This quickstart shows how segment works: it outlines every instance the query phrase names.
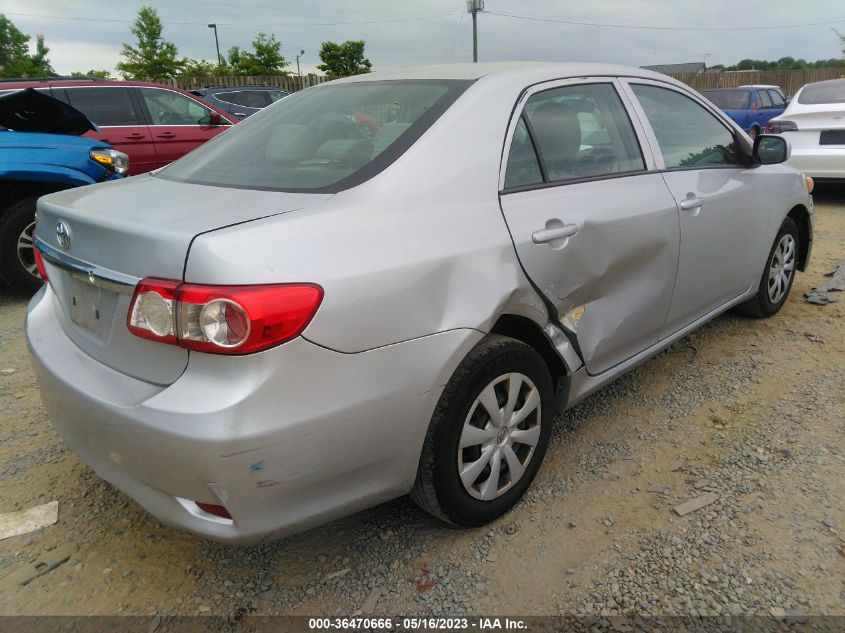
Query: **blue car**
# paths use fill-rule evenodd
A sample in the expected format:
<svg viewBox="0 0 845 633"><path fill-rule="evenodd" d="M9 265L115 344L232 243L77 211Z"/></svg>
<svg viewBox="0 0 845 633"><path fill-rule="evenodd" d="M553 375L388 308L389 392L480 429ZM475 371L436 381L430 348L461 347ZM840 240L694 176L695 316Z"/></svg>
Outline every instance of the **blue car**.
<svg viewBox="0 0 845 633"><path fill-rule="evenodd" d="M67 104L31 89L10 91L0 95L0 188L3 192L0 202L0 279L17 291L28 293L34 292L42 283L33 246L36 201L41 195L65 189L121 178L128 170L128 157L102 141L80 136L90 130L96 130L96 126L80 112Z"/></svg>
<svg viewBox="0 0 845 633"><path fill-rule="evenodd" d="M747 132L752 139L762 132L767 122L772 118L782 114L788 104L781 90L775 86L743 86L738 88L709 89L700 91L703 95L724 112Z"/></svg>

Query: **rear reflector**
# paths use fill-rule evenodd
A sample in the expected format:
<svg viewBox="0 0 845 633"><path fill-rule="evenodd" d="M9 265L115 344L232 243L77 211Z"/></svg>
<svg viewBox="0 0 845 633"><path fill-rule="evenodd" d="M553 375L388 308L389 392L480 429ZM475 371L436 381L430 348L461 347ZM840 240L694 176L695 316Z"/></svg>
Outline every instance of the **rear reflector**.
<svg viewBox="0 0 845 633"><path fill-rule="evenodd" d="M247 354L270 348L298 336L310 322L322 301L323 289L315 284L291 284L220 286L186 284L171 280L149 278L141 281L136 288L127 319L128 329L137 336L198 351L220 354Z"/></svg>
<svg viewBox="0 0 845 633"><path fill-rule="evenodd" d="M219 517L228 519L232 519L232 517L226 508L222 505L210 504L199 502L195 502L198 507L204 511L208 513Z"/></svg>
<svg viewBox="0 0 845 633"><path fill-rule="evenodd" d="M38 271L40 276L44 282L48 282L48 278L44 264L40 253L37 248L38 247L33 247L33 252Z"/></svg>

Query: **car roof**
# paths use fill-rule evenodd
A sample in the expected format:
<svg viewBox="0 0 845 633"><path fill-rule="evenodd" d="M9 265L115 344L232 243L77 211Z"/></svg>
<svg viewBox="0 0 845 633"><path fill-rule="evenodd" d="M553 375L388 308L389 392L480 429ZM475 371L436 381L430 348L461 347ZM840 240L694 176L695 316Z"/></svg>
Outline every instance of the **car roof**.
<svg viewBox="0 0 845 633"><path fill-rule="evenodd" d="M503 83L523 86L534 83L559 79L593 76L625 76L657 80L682 86L683 84L667 75L639 68L608 64L590 63L542 62L482 62L423 66L385 70L339 79L329 83L332 84L368 81L414 79L475 80L483 78Z"/></svg>
<svg viewBox="0 0 845 633"><path fill-rule="evenodd" d="M231 91L236 90L240 91L249 90L280 91L285 92L290 92L282 87L272 86L266 86L248 85L246 86L215 86L199 88L195 90L200 90L220 92Z"/></svg>
<svg viewBox="0 0 845 633"><path fill-rule="evenodd" d="M13 88L40 87L66 87L89 86L132 86L166 88L173 90L181 91L180 88L165 84L155 82L131 80L77 79L43 78L44 79L34 78L32 79L21 79L5 80L0 83L0 88L5 89Z"/></svg>
<svg viewBox="0 0 845 633"><path fill-rule="evenodd" d="M757 88L759 87L743 86L733 87L713 88L709 88L703 89L699 92L706 93L716 92L735 91L746 91Z"/></svg>

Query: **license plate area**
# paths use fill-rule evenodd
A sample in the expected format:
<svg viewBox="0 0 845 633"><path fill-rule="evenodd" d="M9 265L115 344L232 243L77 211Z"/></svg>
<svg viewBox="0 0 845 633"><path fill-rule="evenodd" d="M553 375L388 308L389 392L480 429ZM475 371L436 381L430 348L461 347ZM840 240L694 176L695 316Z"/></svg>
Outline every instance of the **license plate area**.
<svg viewBox="0 0 845 633"><path fill-rule="evenodd" d="M67 305L70 318L75 325L93 335L99 340L103 340L107 337L112 323L117 295L116 293L91 284L76 277L70 277L68 286Z"/></svg>
<svg viewBox="0 0 845 633"><path fill-rule="evenodd" d="M845 130L825 130L820 133L820 145L845 145Z"/></svg>

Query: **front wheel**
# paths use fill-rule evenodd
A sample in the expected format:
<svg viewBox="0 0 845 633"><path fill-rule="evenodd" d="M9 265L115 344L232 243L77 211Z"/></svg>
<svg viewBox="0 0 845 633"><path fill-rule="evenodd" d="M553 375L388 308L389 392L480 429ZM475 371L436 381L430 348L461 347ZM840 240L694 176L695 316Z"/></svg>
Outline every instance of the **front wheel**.
<svg viewBox="0 0 845 633"><path fill-rule="evenodd" d="M472 527L485 524L505 513L519 501L537 473L548 445L553 417L554 397L551 377L543 359L533 348L515 339L494 335L486 338L468 354L446 386L434 413L424 445L412 498L420 507L445 521L459 526Z"/></svg>
<svg viewBox="0 0 845 633"><path fill-rule="evenodd" d="M35 227L35 211L38 194L16 200L0 213L0 277L19 293L33 294L42 284L35 260L33 240L33 231Z"/></svg>
<svg viewBox="0 0 845 633"><path fill-rule="evenodd" d="M792 218L786 217L783 222L773 244L755 296L738 307L741 312L749 316L764 318L772 316L780 310L787 298L794 280L797 263L797 258L799 243L799 234L797 225Z"/></svg>

